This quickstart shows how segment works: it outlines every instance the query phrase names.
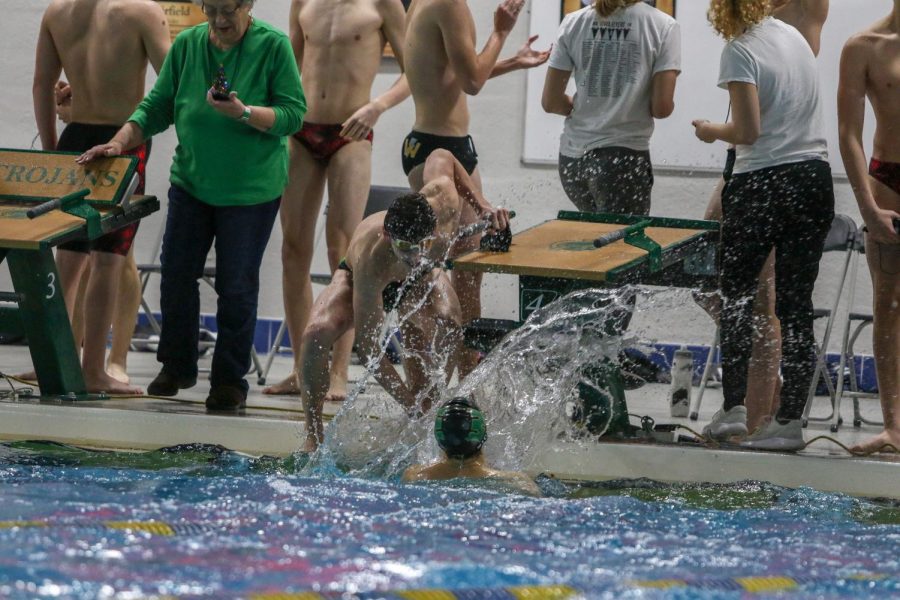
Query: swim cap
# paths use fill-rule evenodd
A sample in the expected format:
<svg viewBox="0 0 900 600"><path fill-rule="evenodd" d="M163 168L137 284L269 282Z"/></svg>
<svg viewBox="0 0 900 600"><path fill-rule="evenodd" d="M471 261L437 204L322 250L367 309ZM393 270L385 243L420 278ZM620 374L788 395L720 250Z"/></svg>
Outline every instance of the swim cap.
<svg viewBox="0 0 900 600"><path fill-rule="evenodd" d="M451 399L440 408L437 413L434 432L439 445L449 458L465 459L475 455L482 447L486 438L486 427L483 413L470 397L460 396Z"/></svg>

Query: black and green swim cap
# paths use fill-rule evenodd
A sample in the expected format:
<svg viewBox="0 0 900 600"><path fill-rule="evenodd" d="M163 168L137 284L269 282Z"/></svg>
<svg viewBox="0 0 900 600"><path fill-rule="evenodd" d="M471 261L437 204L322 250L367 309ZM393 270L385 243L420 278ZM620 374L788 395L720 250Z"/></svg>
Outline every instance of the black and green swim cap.
<svg viewBox="0 0 900 600"><path fill-rule="evenodd" d="M437 412L434 433L439 445L448 457L456 459L466 459L476 454L482 447L487 435L484 415L480 409L470 397L460 396L453 398L444 404Z"/></svg>

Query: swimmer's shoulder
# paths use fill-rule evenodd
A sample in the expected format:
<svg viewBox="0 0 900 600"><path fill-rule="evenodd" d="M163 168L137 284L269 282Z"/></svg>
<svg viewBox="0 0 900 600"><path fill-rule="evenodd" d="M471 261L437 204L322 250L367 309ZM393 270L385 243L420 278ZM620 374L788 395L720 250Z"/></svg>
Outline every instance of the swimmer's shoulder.
<svg viewBox="0 0 900 600"><path fill-rule="evenodd" d="M494 471L488 478L502 481L513 486L526 494L538 497L542 496L542 492L533 479L524 473L513 471Z"/></svg>

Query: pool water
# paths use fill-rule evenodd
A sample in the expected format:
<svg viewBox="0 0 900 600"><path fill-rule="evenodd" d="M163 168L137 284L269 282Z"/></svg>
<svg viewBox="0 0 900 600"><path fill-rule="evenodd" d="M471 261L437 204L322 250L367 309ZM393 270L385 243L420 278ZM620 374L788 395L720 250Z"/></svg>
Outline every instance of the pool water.
<svg viewBox="0 0 900 600"><path fill-rule="evenodd" d="M895 504L749 482L730 486L692 485L669 486L642 480L580 485L538 478L546 497L533 498L470 483L413 485L372 477L351 477L326 468L303 469L303 455L284 460L253 459L214 447L186 447L143 454L92 452L50 443L14 443L0 446L0 595L7 597L321 597L302 594L314 591L328 597L445 598L553 597L552 588L524 593L520 586L564 585L586 598L886 597L900 595L900 509ZM425 589L454 590L454 596L390 594Z"/></svg>

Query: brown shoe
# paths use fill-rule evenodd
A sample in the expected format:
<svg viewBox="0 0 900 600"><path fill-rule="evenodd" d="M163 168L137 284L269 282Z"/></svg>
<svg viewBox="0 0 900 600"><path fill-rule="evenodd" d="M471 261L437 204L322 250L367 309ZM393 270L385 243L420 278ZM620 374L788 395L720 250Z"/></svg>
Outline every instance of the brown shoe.
<svg viewBox="0 0 900 600"><path fill-rule="evenodd" d="M223 411L232 412L246 408L246 400L247 392L238 386L230 385L219 385L212 388L206 400L206 407L208 411Z"/></svg>

